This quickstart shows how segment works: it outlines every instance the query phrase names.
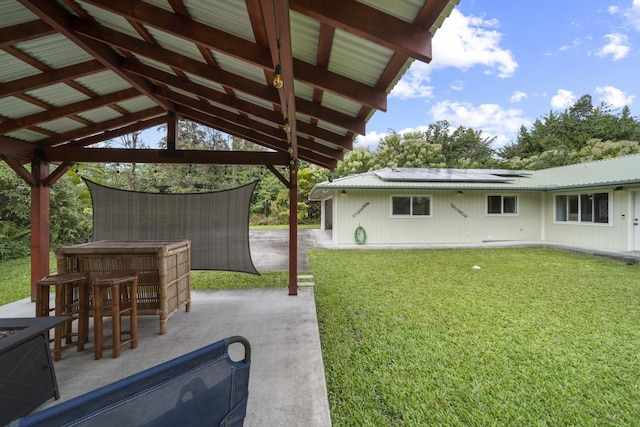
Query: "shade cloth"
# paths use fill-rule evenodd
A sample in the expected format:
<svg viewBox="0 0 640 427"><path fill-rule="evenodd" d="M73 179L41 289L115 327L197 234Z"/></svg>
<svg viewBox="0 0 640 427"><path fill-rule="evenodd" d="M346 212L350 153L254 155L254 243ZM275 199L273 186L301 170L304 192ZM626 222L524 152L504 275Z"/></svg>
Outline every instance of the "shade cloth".
<svg viewBox="0 0 640 427"><path fill-rule="evenodd" d="M236 271L258 274L251 258L249 243L249 206L257 181L234 189L213 192L176 194L154 193L122 190L104 186L83 178L90 191L93 208L93 241L108 240L182 240L186 239L191 241L191 270L213 270Z"/></svg>

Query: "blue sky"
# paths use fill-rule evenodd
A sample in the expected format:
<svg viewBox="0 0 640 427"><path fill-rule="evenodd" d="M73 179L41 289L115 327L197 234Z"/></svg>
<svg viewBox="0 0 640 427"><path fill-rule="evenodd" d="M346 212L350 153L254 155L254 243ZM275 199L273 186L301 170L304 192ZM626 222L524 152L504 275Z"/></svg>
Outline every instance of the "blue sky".
<svg viewBox="0 0 640 427"><path fill-rule="evenodd" d="M392 130L401 133L427 126L439 120L447 120L453 128L463 126L482 131L483 136L497 137L493 148L499 148L515 140L520 126L530 128L534 121L553 111L563 111L584 94L591 94L595 106L603 102L617 109L628 105L634 117L640 114L640 0L554 0L521 1L513 0L462 0L433 38L433 59L430 64L415 62L389 96L387 112L377 112L367 124L367 136L359 136L355 145L374 149L380 139Z"/></svg>

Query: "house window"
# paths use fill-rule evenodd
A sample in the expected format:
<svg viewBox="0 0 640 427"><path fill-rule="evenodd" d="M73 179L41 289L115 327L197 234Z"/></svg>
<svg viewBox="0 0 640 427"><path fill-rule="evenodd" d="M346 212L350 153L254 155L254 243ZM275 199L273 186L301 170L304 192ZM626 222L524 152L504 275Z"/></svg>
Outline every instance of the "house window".
<svg viewBox="0 0 640 427"><path fill-rule="evenodd" d="M487 215L515 215L518 213L517 206L517 195L487 195Z"/></svg>
<svg viewBox="0 0 640 427"><path fill-rule="evenodd" d="M392 216L431 216L431 196L391 196L391 202Z"/></svg>
<svg viewBox="0 0 640 427"><path fill-rule="evenodd" d="M560 222L598 223L605 224L609 223L609 193L580 193L582 194L556 195L555 200L555 221Z"/></svg>

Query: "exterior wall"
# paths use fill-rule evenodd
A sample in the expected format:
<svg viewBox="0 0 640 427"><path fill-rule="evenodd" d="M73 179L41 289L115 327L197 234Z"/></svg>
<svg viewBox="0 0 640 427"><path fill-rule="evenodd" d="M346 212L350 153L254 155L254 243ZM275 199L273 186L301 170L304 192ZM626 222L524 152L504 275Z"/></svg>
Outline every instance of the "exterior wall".
<svg viewBox="0 0 640 427"><path fill-rule="evenodd" d="M546 241L601 249L625 251L634 249L633 232L633 199L634 191L626 189L616 191L612 189L605 189L591 190L585 189L577 191L552 192L545 194L544 213L544 232ZM609 224L596 224L569 222L556 222L555 217L555 196L559 194L572 194L590 192L608 192L610 201L609 218Z"/></svg>
<svg viewBox="0 0 640 427"><path fill-rule="evenodd" d="M469 191L459 194L455 191L399 191L347 190L346 194L338 193L334 195L333 210L334 217L333 239L336 244L355 244L355 230L360 225L366 230L367 238L366 244L413 244L436 243L476 243L488 240L518 240L537 241L541 240L541 217L540 210L541 194L537 192L524 192L518 194L518 215L486 215L486 194L504 194L501 192ZM430 195L432 216L428 217L395 218L391 216L391 195L415 196Z"/></svg>

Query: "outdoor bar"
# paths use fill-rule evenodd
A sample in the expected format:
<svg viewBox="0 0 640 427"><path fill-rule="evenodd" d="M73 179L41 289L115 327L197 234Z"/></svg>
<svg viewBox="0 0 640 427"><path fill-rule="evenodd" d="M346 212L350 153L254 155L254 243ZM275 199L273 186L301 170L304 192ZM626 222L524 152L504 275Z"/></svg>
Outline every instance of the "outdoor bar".
<svg viewBox="0 0 640 427"><path fill-rule="evenodd" d="M58 273L73 272L81 272L87 274L87 283L91 284L98 277L114 271L132 270L138 273L138 288L137 301L138 315L159 315L160 334L167 333L167 320L183 307L189 313L191 300L190 293L190 244L189 240L175 241L114 241L104 240L59 248L55 250Z"/></svg>

